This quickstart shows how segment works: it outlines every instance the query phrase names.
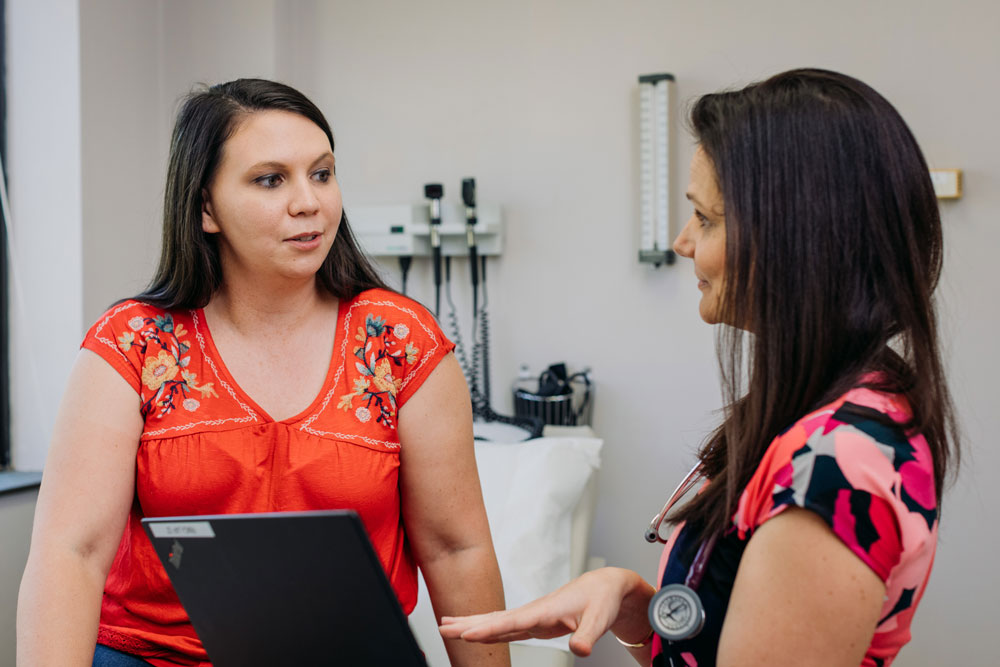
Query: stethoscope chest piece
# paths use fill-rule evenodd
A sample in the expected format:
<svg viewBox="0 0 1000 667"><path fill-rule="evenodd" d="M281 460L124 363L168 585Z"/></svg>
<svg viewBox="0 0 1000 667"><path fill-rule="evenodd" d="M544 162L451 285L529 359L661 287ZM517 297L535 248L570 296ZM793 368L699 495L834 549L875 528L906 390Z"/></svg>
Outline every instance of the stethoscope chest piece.
<svg viewBox="0 0 1000 667"><path fill-rule="evenodd" d="M670 641L681 641L696 636L701 630L705 621L705 611L698 594L685 584L674 583L662 587L651 599L648 609L648 616L651 626L658 635Z"/></svg>

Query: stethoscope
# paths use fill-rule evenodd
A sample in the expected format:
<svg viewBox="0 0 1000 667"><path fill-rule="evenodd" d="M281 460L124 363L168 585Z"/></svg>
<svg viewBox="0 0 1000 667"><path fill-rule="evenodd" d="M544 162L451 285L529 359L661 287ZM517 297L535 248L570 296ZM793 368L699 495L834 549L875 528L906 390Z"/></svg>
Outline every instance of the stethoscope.
<svg viewBox="0 0 1000 667"><path fill-rule="evenodd" d="M704 626L705 618L704 607L696 591L703 579L707 564L718 538L718 532L701 544L682 584L676 583L661 587L649 602L648 619L654 631L663 638L672 641L686 640L697 635ZM660 534L660 527L675 504L689 492L704 476L700 461L686 475L670 496L660 512L653 518L644 536L649 543L668 542Z"/></svg>

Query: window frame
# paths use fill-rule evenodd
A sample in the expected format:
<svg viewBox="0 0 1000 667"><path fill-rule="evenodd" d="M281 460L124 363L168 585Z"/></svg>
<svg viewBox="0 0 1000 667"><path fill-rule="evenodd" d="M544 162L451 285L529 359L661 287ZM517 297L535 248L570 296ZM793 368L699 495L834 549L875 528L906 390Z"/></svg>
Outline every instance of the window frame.
<svg viewBox="0 0 1000 667"><path fill-rule="evenodd" d="M10 353L8 259L8 240L6 230L6 220L0 220L0 470L5 470L11 467L11 421L10 398ZM7 139L7 89L6 32L7 28L5 0L0 0L0 161L3 165L3 171L0 175L6 185L8 164Z"/></svg>

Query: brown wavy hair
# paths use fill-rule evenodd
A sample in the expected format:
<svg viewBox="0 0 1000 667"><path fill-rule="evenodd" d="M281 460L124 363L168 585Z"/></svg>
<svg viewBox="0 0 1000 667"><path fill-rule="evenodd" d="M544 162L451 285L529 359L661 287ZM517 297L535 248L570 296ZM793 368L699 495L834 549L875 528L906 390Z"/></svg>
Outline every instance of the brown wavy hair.
<svg viewBox="0 0 1000 667"><path fill-rule="evenodd" d="M225 144L248 114L269 110L289 111L309 119L325 132L333 152L335 143L331 129L321 111L300 92L284 84L261 79L238 79L191 92L184 101L178 113L172 136L163 210L162 245L158 266L147 288L134 298L165 309L204 307L222 283L223 278L216 239L202 230L203 194L217 170ZM349 299L368 288L387 288L376 269L358 246L348 222L346 214L342 213L339 227L330 251L317 274L318 283L331 294L341 299Z"/></svg>
<svg viewBox="0 0 1000 667"><path fill-rule="evenodd" d="M742 492L773 439L800 418L860 384L906 396L913 414L904 429L925 436L932 454L939 503L946 476L959 460L959 437L939 349L938 328L932 296L942 268L943 244L939 213L926 162L911 132L895 108L871 87L852 77L824 70L798 68L737 90L707 95L696 101L689 116L693 133L714 166L724 201L727 233L722 322L745 323L745 327L719 326L716 342L726 408L724 419L698 453L710 482L705 491L670 518L699 524L708 532L727 529ZM862 379L875 370L878 381Z"/></svg>

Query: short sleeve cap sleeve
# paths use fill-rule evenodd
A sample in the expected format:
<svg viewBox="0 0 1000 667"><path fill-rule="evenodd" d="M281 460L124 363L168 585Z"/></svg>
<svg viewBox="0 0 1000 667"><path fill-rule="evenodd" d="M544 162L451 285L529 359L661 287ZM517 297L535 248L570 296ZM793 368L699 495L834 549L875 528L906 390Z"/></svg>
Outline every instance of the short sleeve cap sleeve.
<svg viewBox="0 0 1000 667"><path fill-rule="evenodd" d="M349 303L343 322L342 352L344 361L335 388L338 409L354 415L358 425L394 429L398 411L415 393L443 358L454 349L454 345L446 338L432 315L417 302L386 290L368 290Z"/></svg>
<svg viewBox="0 0 1000 667"><path fill-rule="evenodd" d="M139 394L142 389L142 374L144 363L145 340L152 322L157 319L165 323L171 316L138 301L129 300L112 307L97 320L85 336L81 347L97 354L110 364ZM173 329L172 320L168 327Z"/></svg>
<svg viewBox="0 0 1000 667"><path fill-rule="evenodd" d="M741 498L733 521L742 538L789 506L801 507L819 514L841 540L885 582L902 557L906 541L919 541L920 534L931 535L938 517L930 456L923 436L907 438L902 429L886 420L887 415L898 423L906 418L872 391L856 389L841 401L804 418L774 440Z"/></svg>
<svg viewBox="0 0 1000 667"><path fill-rule="evenodd" d="M200 334L192 311L167 311L131 299L114 306L95 323L84 339L82 347L96 353L111 365L138 393L138 408L146 423L145 437L190 429L197 425L206 425L214 417L218 426L234 419L217 420L227 407L220 400L216 386L219 380L210 364L206 364L203 347L204 337ZM255 415L244 413L234 421L256 421Z"/></svg>

